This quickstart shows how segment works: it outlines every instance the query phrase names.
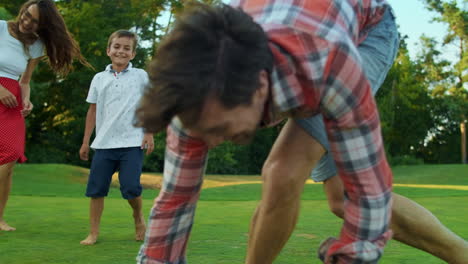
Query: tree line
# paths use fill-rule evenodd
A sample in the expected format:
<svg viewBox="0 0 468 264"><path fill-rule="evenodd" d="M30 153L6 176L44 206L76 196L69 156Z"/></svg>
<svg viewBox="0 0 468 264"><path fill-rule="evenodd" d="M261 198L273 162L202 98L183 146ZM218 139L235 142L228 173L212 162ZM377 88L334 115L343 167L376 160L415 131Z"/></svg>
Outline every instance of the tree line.
<svg viewBox="0 0 468 264"><path fill-rule="evenodd" d="M420 36L420 50L415 58L410 58L405 35L401 39L398 56L376 98L379 108L386 151L391 164L446 163L466 163L466 124L468 116L468 11L462 8L457 0L420 0L436 15L435 19L448 27L442 44L431 38ZM117 29L130 29L138 33L140 40L136 58L132 61L135 67L145 68L155 51L159 42L170 27L170 23L183 7L183 1L175 0L58 0L57 4L71 33L80 44L82 53L95 68L96 72L77 63L73 72L65 78L53 74L45 63L41 62L33 76L31 99L35 106L33 113L27 119L27 140L26 153L30 163L62 163L89 166L88 162L79 161L78 152L81 144L88 105L85 101L91 80L95 73L103 70L110 61L106 54L107 37ZM210 151L207 172L221 174L259 174L273 142L280 131L280 127L260 129L250 146L238 146L228 142ZM162 172L165 143L165 133L155 134L155 152L145 158L144 171ZM25 0L0 0L0 19L6 20L14 18ZM455 61L449 61L440 50L440 44L456 46L457 56ZM468 0L462 0L467 5Z"/></svg>

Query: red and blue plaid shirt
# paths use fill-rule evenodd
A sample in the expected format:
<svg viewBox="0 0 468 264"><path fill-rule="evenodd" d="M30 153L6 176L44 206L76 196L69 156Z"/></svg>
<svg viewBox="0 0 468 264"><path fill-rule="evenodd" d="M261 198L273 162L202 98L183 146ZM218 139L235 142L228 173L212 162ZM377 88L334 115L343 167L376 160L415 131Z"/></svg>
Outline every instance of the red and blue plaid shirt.
<svg viewBox="0 0 468 264"><path fill-rule="evenodd" d="M376 263L381 256L383 248L392 235L388 228L390 217L392 174L385 157L377 108L371 92L370 85L363 72L357 47L365 38L368 31L380 20L387 5L385 0L322 0L318 1L296 0L242 0L230 4L242 9L253 17L267 33L275 60L275 64L271 77L272 101L263 121L268 124L285 117L305 117L323 113L333 156L346 189L345 212L345 221L339 238L330 243L322 245L327 263ZM201 187L208 149L205 143L186 134L176 118L168 129L163 186L152 210L145 241L138 256L138 263L173 264L186 264L185 252Z"/></svg>

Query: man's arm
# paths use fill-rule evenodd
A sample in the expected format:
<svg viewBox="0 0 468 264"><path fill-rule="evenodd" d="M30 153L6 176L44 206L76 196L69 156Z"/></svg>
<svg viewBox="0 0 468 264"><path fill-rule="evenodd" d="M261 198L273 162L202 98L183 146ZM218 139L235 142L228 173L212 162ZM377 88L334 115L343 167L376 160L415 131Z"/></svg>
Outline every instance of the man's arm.
<svg viewBox="0 0 468 264"><path fill-rule="evenodd" d="M192 226L196 203L198 200L203 178L202 178L207 157L208 149L204 142L189 136L182 130L180 122L175 119L169 127L167 131L163 184L160 192L151 211L150 218L144 242L137 257L137 263L146 264L186 264L185 250Z"/></svg>
<svg viewBox="0 0 468 264"><path fill-rule="evenodd" d="M321 103L332 153L345 188L345 222L338 240L330 240L322 246L321 251L326 252L325 263L340 263L344 261L356 263L376 263L380 258L387 240L391 238L391 231L388 231L391 212L392 173L385 156L377 108L371 92L370 85L361 69L359 61L355 61L352 48L337 47L329 56L330 72L326 80L327 85L321 93Z"/></svg>

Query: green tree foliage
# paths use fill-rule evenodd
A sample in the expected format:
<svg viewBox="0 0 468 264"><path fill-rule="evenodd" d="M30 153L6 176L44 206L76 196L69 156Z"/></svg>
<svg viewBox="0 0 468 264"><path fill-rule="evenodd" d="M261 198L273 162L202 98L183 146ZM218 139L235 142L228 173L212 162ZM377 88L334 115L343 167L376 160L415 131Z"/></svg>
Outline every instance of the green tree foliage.
<svg viewBox="0 0 468 264"><path fill-rule="evenodd" d="M275 140L280 130L280 127L274 127L272 128L264 128L259 130L256 134L251 144L243 146L236 145L229 142L225 143L210 151L207 169L207 173L220 174L241 174L245 175L260 174L263 164L266 159Z"/></svg>
<svg viewBox="0 0 468 264"><path fill-rule="evenodd" d="M0 20L9 20L13 18L13 17L5 8L1 7L0 8Z"/></svg>
<svg viewBox="0 0 468 264"><path fill-rule="evenodd" d="M444 60L440 59L441 55L435 47L435 41L427 38L422 38L423 50L420 59L420 64L425 74L425 82L433 89L432 94L438 103L433 112L435 116L435 124L430 139L429 146L436 146L444 142L458 142L458 146L451 145L451 152L440 156L445 159L448 157L453 157L452 153L458 153L460 157L462 137L466 139L466 134L462 134L460 127L465 126L468 115L468 87L467 83L468 77L468 10L460 7L460 1L453 0L449 1L435 0L423 0L429 10L434 11L437 15L433 20L444 23L447 27L447 31L442 44L456 46L457 54L456 60L450 63ZM451 162L459 162L460 158L451 160ZM458 135L458 140L449 138ZM468 4L468 0L463 0L464 4ZM441 159L432 159L440 163ZM465 157L462 162L466 162L466 151ZM436 152L430 149L431 154Z"/></svg>
<svg viewBox="0 0 468 264"><path fill-rule="evenodd" d="M461 113L465 113L468 108L467 102L456 96L447 96L443 97L437 97L433 99L433 108L431 112L433 116L433 122L434 124L428 135L425 146L418 150L420 156L428 163L459 163L460 161L461 150L460 145L460 130L459 128L460 122L458 121Z"/></svg>
<svg viewBox="0 0 468 264"><path fill-rule="evenodd" d="M432 126L430 113L431 101L426 87L418 77L419 73L418 65L412 61L409 55L406 44L405 39L403 39L400 44L399 53L393 66L389 72L385 81L377 95L377 99L379 110L381 117L381 124L387 152L390 156L395 157L414 154L413 150L423 143L428 131Z"/></svg>
<svg viewBox="0 0 468 264"><path fill-rule="evenodd" d="M175 1L133 0L116 0L112 1L98 0L81 1L77 0L56 1L70 31L79 43L83 54L96 70L89 69L79 64L75 64L75 70L65 78L56 75L50 71L45 62L40 64L33 77L32 90L32 100L35 105L35 112L28 118L27 153L30 162L49 162L68 163L86 166L90 163L80 161L77 154L81 144L88 105L85 101L91 80L95 73L104 69L110 62L106 54L108 36L117 29L130 29L138 33L141 45L137 48L137 57L132 61L135 67L145 68L163 34L167 31L168 25L167 20L160 24L158 19L166 15L164 10L170 10L172 14L179 12L183 6L181 2ZM221 173L244 174L259 173L263 162L273 141L271 132L264 130L257 135L254 141L255 148L248 146L238 146L228 143L210 152L210 161L207 168L209 173ZM155 150L152 155L145 157L144 170L149 171L162 171L164 161L165 133L155 135ZM17 12L23 1L11 1L4 7L13 12ZM262 149L261 153L257 149Z"/></svg>
<svg viewBox="0 0 468 264"><path fill-rule="evenodd" d="M153 51L153 42L158 42L162 35L161 30L162 26L155 23L156 19L161 15L167 3L163 1L135 0L116 0L112 1L98 0L81 1L77 0L68 1L55 1L59 8L71 33L79 43L83 54L95 69L90 69L76 63L74 71L65 78L55 75L45 63L41 63L33 76L32 91L32 100L35 105L35 112L28 118L27 151L30 162L59 162L86 165L88 164L80 161L77 155L82 139L86 112L89 105L85 101L91 80L95 73L103 70L110 61L106 54L108 36L117 29L129 29L137 32L140 38L140 45L137 50L137 56L132 62L135 67L144 68ZM14 11L15 4L11 3L6 8ZM19 1L18 8L24 1Z"/></svg>
<svg viewBox="0 0 468 264"><path fill-rule="evenodd" d="M110 63L106 53L108 35L118 29L130 29L138 33L140 40L136 58L132 61L135 67L145 68L163 35L169 30L171 21L183 7L184 1L176 0L58 0L56 3L65 20L70 31L79 43L83 54L95 69L90 69L76 63L74 72L65 77L58 76L51 71L45 62L41 62L34 74L32 84L32 102L36 105L33 113L27 120L27 154L29 162L66 163L88 166L90 162L81 162L78 157L78 151L81 144L88 105L85 101L92 77ZM386 150L390 159L396 162L418 162L417 158L423 158L425 162L444 163L458 162L460 154L460 136L459 125L468 115L466 84L467 76L467 11L457 7L457 1L421 0L438 15L435 19L448 25L447 35L442 45L457 45L459 53L457 61L450 62L440 52L436 41L423 36L421 40L421 51L415 60L410 57L404 37L401 43L398 56L377 96ZM259 174L280 128L264 128L258 132L250 145L242 146L226 143L210 151L207 172L221 174ZM145 158L144 171L162 171L164 163L165 133L155 135L155 151ZM0 0L0 19L13 19L25 0ZM205 0L211 3L219 0Z"/></svg>
<svg viewBox="0 0 468 264"><path fill-rule="evenodd" d="M458 52L458 60L454 64L453 71L454 69L454 74L457 79L454 86L449 88L452 94L462 93L466 98L466 90L462 89L464 82L465 84L468 80L468 9L460 7L461 1L451 0L452 1L432 0L424 0L429 10L434 11L439 15L433 20L436 21L441 22L447 25L447 31L443 43L445 45L449 44L457 46ZM463 0L464 4L468 6L468 0Z"/></svg>
<svg viewBox="0 0 468 264"><path fill-rule="evenodd" d="M26 2L27 1L21 0L0 0L0 7L4 8L12 17L10 19L17 16L15 15L17 15L22 4Z"/></svg>

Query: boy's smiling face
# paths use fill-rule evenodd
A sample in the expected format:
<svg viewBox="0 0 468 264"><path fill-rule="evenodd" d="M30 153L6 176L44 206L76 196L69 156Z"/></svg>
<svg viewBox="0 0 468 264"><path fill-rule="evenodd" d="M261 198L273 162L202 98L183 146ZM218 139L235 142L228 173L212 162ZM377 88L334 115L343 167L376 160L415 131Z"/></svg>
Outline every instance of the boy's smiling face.
<svg viewBox="0 0 468 264"><path fill-rule="evenodd" d="M113 39L110 45L107 50L107 54L111 59L114 70L121 70L125 69L131 60L135 57L136 53L134 50L134 40L128 37L119 37Z"/></svg>

